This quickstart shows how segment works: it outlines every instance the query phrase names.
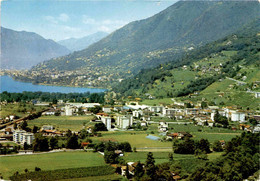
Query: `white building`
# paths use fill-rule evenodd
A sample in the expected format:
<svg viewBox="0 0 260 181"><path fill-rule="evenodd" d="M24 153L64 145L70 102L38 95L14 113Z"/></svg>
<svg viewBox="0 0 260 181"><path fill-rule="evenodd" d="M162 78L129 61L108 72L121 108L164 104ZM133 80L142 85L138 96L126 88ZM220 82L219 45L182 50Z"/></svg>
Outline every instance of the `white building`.
<svg viewBox="0 0 260 181"><path fill-rule="evenodd" d="M165 107L161 106L151 106L150 108L149 106L149 111L156 113L162 113L163 112L163 108Z"/></svg>
<svg viewBox="0 0 260 181"><path fill-rule="evenodd" d="M138 117L143 115L143 111L141 110L136 110L132 112L133 116L133 117L137 117L138 119Z"/></svg>
<svg viewBox="0 0 260 181"><path fill-rule="evenodd" d="M68 116L72 116L73 112L73 110L71 106L67 105L65 107L65 115Z"/></svg>
<svg viewBox="0 0 260 181"><path fill-rule="evenodd" d="M101 117L101 121L105 124L108 131L111 130L111 118L109 117Z"/></svg>
<svg viewBox="0 0 260 181"><path fill-rule="evenodd" d="M133 116L118 116L117 119L117 123L118 127L122 129L126 129L127 127L131 127L133 124Z"/></svg>
<svg viewBox="0 0 260 181"><path fill-rule="evenodd" d="M245 121L245 113L240 111L230 111L231 115L231 121L243 121L241 122Z"/></svg>
<svg viewBox="0 0 260 181"><path fill-rule="evenodd" d="M34 137L33 133L27 133L26 131L22 130L14 130L13 135L13 140L14 142L23 144L26 143L30 145L33 143Z"/></svg>
<svg viewBox="0 0 260 181"><path fill-rule="evenodd" d="M110 113L111 112L111 108L109 107L104 107L103 106L102 111L106 113Z"/></svg>

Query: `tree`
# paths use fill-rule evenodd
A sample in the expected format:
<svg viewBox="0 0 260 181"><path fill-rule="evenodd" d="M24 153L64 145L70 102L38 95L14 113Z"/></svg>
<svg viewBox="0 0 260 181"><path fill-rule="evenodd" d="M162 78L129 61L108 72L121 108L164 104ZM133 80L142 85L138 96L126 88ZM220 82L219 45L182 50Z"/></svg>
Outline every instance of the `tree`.
<svg viewBox="0 0 260 181"><path fill-rule="evenodd" d="M17 123L15 122L13 126L13 127L16 131L17 127Z"/></svg>
<svg viewBox="0 0 260 181"><path fill-rule="evenodd" d="M197 157L199 159L207 160L207 156L206 152L199 149L196 149L195 152L195 157Z"/></svg>
<svg viewBox="0 0 260 181"><path fill-rule="evenodd" d="M202 101L201 104L201 108L203 109L207 107L208 106L206 102Z"/></svg>
<svg viewBox="0 0 260 181"><path fill-rule="evenodd" d="M67 146L66 147L70 149L75 149L79 148L78 139L78 138L74 133L72 136L68 138L67 142Z"/></svg>
<svg viewBox="0 0 260 181"><path fill-rule="evenodd" d="M44 137L40 134L35 134L35 138L33 144L33 151L47 151L49 150L49 146L48 139Z"/></svg>
<svg viewBox="0 0 260 181"><path fill-rule="evenodd" d="M146 173L148 177L152 180L154 180L156 177L155 178L156 174L155 175L156 169L155 162L152 152L149 152L147 155L146 164L145 162Z"/></svg>
<svg viewBox="0 0 260 181"><path fill-rule="evenodd" d="M28 150L29 146L25 141L23 146L24 150Z"/></svg>
<svg viewBox="0 0 260 181"><path fill-rule="evenodd" d="M33 128L32 132L33 130L33 133L37 133L38 129L38 127L34 125Z"/></svg>
<svg viewBox="0 0 260 181"><path fill-rule="evenodd" d="M207 139L203 139L203 138L198 142L196 144L196 149L200 149L203 153L204 150L206 153L210 153L211 152L210 149L210 144L208 140Z"/></svg>
<svg viewBox="0 0 260 181"><path fill-rule="evenodd" d="M110 164L114 163L118 163L117 162L118 155L113 151L105 151L104 154L104 159L106 163L110 163Z"/></svg>
<svg viewBox="0 0 260 181"><path fill-rule="evenodd" d="M119 144L119 149L120 149L124 152L132 152L132 150L131 146L129 142L124 142Z"/></svg>
<svg viewBox="0 0 260 181"><path fill-rule="evenodd" d="M169 153L168 156L170 162L174 161L173 160L173 154L171 153Z"/></svg>
<svg viewBox="0 0 260 181"><path fill-rule="evenodd" d="M41 171L41 168L37 167L35 167L35 171L38 172L36 171Z"/></svg>
<svg viewBox="0 0 260 181"><path fill-rule="evenodd" d="M101 131L108 131L104 123L96 123L94 126L93 130L94 132Z"/></svg>
<svg viewBox="0 0 260 181"><path fill-rule="evenodd" d="M219 152L223 151L223 149L221 145L220 141L216 140L213 144L213 151Z"/></svg>
<svg viewBox="0 0 260 181"><path fill-rule="evenodd" d="M58 139L56 137L52 137L50 140L50 145L51 149L53 149L57 147L58 145Z"/></svg>
<svg viewBox="0 0 260 181"><path fill-rule="evenodd" d="M139 160L135 168L134 173L135 179L138 180L144 175L144 171L143 166L140 162Z"/></svg>
<svg viewBox="0 0 260 181"><path fill-rule="evenodd" d="M28 125L27 122L28 121L23 121L21 125L21 129L26 130Z"/></svg>

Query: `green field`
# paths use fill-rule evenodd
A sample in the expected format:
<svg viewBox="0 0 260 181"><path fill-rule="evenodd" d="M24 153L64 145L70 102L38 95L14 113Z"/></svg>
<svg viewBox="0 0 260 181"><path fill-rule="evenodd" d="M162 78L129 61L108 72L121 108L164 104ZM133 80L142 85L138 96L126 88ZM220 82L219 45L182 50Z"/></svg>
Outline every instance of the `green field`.
<svg viewBox="0 0 260 181"><path fill-rule="evenodd" d="M46 107L42 106L35 106L31 104L26 103L28 104L12 103L8 103L8 104L0 106L0 117L3 118L9 115L15 115L19 117L23 117L27 115L32 112L37 112L46 109Z"/></svg>
<svg viewBox="0 0 260 181"><path fill-rule="evenodd" d="M189 172L197 167L197 166L202 164L206 162L205 161L197 159L194 155L184 154L173 154L174 163L175 161L179 162L184 169ZM139 161L143 163L145 163L145 162L147 155L148 152L134 152L130 153L126 153L124 157L124 159L128 162L134 162ZM168 162L169 160L168 156L170 152L153 152L153 156L155 159L155 164L159 164L161 163ZM212 161L216 159L221 156L222 152L215 152L208 154L208 157L209 161Z"/></svg>
<svg viewBox="0 0 260 181"><path fill-rule="evenodd" d="M50 153L46 153L34 155L28 155L10 156L0 157L0 172L3 176L6 179L17 171L22 174L26 168L30 171L34 171L34 168L37 167L41 168L43 170L52 170L70 168L88 167L97 166L101 166L105 164L103 157L103 156L98 153L86 152L82 152L79 151L75 152L70 152Z"/></svg>
<svg viewBox="0 0 260 181"><path fill-rule="evenodd" d="M125 180L125 177L122 176L115 173L115 174L108 175L102 176L95 176L80 178L66 179L58 180L61 181L103 181L118 180Z"/></svg>
<svg viewBox="0 0 260 181"><path fill-rule="evenodd" d="M193 135L193 139L197 140L204 139L208 139L209 142L212 143L217 140L222 140L229 141L233 138L240 135L243 132L239 130L235 131L228 129L224 128L220 128L214 127L214 128L198 126L192 124L188 125L176 125L170 124L171 129L170 132L178 132L183 131L191 133ZM200 130L202 131L199 131Z"/></svg>
<svg viewBox="0 0 260 181"><path fill-rule="evenodd" d="M33 127L34 125L40 127L44 125L52 125L57 129L61 131L65 131L69 129L73 131L78 131L82 129L83 127L83 123L85 123L89 124L90 120L93 119L93 116L43 116L36 119L27 122L29 127Z"/></svg>
<svg viewBox="0 0 260 181"><path fill-rule="evenodd" d="M148 134L142 131L138 132L134 131L122 131L120 132L102 132L102 137L96 137L90 138L94 141L106 141L110 140L111 141L124 142L126 141L130 143L132 147L140 148L147 147L171 147L173 143L169 142L162 142L149 139L146 138L147 135Z"/></svg>

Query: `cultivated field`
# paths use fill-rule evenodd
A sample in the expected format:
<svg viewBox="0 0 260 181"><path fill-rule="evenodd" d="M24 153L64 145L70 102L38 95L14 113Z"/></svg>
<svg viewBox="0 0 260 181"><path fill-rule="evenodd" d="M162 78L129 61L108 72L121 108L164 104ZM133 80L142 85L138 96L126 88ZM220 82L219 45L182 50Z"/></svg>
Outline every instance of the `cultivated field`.
<svg viewBox="0 0 260 181"><path fill-rule="evenodd" d="M36 119L29 121L28 122L29 127L33 127L34 125L40 127L44 125L52 125L57 129L65 131L69 129L73 131L79 131L83 128L83 124L85 125L89 124L90 120L93 119L93 116L43 116Z"/></svg>
<svg viewBox="0 0 260 181"><path fill-rule="evenodd" d="M98 153L87 152L79 151L75 151L71 152L49 153L38 154L36 155L24 155L14 156L0 157L0 172L5 179L12 175L17 171L20 173L24 173L24 171L26 168L30 171L34 171L35 167L39 167L43 170L52 170L69 168L90 167L97 166L101 166L105 164L103 156Z"/></svg>

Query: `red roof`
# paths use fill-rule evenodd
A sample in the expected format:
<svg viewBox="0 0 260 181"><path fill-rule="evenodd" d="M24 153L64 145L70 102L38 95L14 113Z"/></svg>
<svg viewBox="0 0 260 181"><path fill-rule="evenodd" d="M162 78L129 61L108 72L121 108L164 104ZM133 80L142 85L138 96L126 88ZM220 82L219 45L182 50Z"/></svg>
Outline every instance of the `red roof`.
<svg viewBox="0 0 260 181"><path fill-rule="evenodd" d="M82 142L81 144L82 146L86 146L91 143L88 142Z"/></svg>

